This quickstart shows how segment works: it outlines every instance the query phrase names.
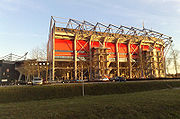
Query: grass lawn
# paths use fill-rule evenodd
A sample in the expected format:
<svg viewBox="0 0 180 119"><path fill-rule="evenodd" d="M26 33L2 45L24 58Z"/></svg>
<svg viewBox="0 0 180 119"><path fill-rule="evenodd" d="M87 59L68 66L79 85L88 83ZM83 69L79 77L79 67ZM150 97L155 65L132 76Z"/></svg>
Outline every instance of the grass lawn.
<svg viewBox="0 0 180 119"><path fill-rule="evenodd" d="M123 94L103 95L99 96L94 96L76 97L68 98L54 99L34 101L18 102L4 103L0 103L0 119L7 119L5 118L14 119L180 119L180 89L162 89L164 90L159 90L140 92L131 93Z"/></svg>

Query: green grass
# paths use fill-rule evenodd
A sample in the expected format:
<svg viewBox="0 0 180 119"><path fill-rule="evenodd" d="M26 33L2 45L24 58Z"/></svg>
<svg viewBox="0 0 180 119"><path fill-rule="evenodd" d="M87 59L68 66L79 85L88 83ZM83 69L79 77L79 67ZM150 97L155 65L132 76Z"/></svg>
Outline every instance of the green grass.
<svg viewBox="0 0 180 119"><path fill-rule="evenodd" d="M68 98L54 99L35 101L20 102L6 103L0 103L0 115L1 119L59 119L180 119L180 89L163 89L165 90L160 90L140 92L124 94L114 94L110 95L92 96L78 97Z"/></svg>
<svg viewBox="0 0 180 119"><path fill-rule="evenodd" d="M64 85L58 85L38 86L27 86L7 87L0 87L0 103L18 102L25 101L40 100L53 99L64 98L80 96L82 95L82 84L66 84ZM100 95L117 94L121 94L146 91L164 89L176 87L180 87L180 81L152 81L150 82L125 82L117 83L89 84L85 84L85 95Z"/></svg>

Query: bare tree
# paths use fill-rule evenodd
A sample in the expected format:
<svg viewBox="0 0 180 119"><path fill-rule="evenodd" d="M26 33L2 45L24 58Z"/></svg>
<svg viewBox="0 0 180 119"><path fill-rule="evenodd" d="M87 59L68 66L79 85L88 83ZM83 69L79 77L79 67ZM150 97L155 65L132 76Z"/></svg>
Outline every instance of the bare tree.
<svg viewBox="0 0 180 119"><path fill-rule="evenodd" d="M42 61L47 60L47 48L45 44L42 44L41 47L37 47L33 48L30 52L30 58L35 59L39 60L37 61Z"/></svg>
<svg viewBox="0 0 180 119"><path fill-rule="evenodd" d="M174 66L176 74L177 76L178 73L178 61L177 63L178 59L179 51L177 50L173 50L172 53L173 54Z"/></svg>
<svg viewBox="0 0 180 119"><path fill-rule="evenodd" d="M172 59L171 58L167 58L166 61L166 66L167 74L171 73L169 71L169 67L172 61Z"/></svg>
<svg viewBox="0 0 180 119"><path fill-rule="evenodd" d="M179 51L174 49L175 48L171 47L171 52L169 54L168 58L166 60L166 65L167 73L170 73L169 68L169 67L173 67L173 68L175 72L176 75L178 72L178 68L179 64L178 66L178 61L179 57L178 59L179 55Z"/></svg>

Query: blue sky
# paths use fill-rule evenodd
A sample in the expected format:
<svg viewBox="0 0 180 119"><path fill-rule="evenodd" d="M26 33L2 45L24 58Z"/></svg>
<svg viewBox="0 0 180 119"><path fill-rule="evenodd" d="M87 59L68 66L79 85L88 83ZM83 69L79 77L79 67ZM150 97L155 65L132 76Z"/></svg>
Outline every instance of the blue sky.
<svg viewBox="0 0 180 119"><path fill-rule="evenodd" d="M145 27L151 29L151 28L155 30L173 37L176 49L180 49L180 0L0 0L0 57L5 55L11 53L22 55L26 52L30 52L34 48L43 44L47 43L49 26L50 16L56 16L90 21L96 23L94 22L110 23L118 25L134 26L135 27L142 28L142 24L144 20Z"/></svg>

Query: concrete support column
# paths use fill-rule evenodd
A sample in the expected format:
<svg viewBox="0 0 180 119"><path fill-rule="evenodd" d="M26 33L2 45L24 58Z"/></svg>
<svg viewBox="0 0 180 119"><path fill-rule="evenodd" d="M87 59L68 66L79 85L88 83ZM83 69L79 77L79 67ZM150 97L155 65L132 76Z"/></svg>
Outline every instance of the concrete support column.
<svg viewBox="0 0 180 119"><path fill-rule="evenodd" d="M166 68L167 70L166 64L166 60L164 52L164 47L162 45L161 52L163 56L163 60L164 72L164 76L165 78L167 74L166 70L167 72Z"/></svg>
<svg viewBox="0 0 180 119"><path fill-rule="evenodd" d="M144 77L143 64L142 54L142 50L141 45L142 47L142 41L140 41L139 48L139 53L140 67L140 78Z"/></svg>
<svg viewBox="0 0 180 119"><path fill-rule="evenodd" d="M53 56L52 69L52 79L54 82L55 78L55 35L56 27L54 22L53 31L53 39L52 37L53 41Z"/></svg>
<svg viewBox="0 0 180 119"><path fill-rule="evenodd" d="M116 58L117 70L117 76L120 76L120 72L119 69L120 71L119 64L119 48L118 47L119 39L117 39L116 44Z"/></svg>
<svg viewBox="0 0 180 119"><path fill-rule="evenodd" d="M21 71L18 79L18 81L20 81L22 77L22 73Z"/></svg>
<svg viewBox="0 0 180 119"><path fill-rule="evenodd" d="M154 42L153 47L153 51L152 49L153 53L153 76L158 77L159 77L159 72L158 74L159 70L158 67L159 63L158 65L158 61L157 57L158 59L157 55L156 42Z"/></svg>
<svg viewBox="0 0 180 119"><path fill-rule="evenodd" d="M162 74L162 68L165 72L165 67L164 63L165 65L164 59L163 48L161 45L160 51L161 52L157 54L157 58L158 64L157 63L158 67L158 76L160 77L164 77L165 75L166 74Z"/></svg>
<svg viewBox="0 0 180 119"><path fill-rule="evenodd" d="M157 51L154 46L153 53L153 60L154 58L153 63L153 73L155 77L159 77L158 72L158 65L157 61L158 63L157 56Z"/></svg>
<svg viewBox="0 0 180 119"><path fill-rule="evenodd" d="M131 40L129 40L128 45L128 58L129 72L129 78L132 78L132 65L131 61L132 57L131 52Z"/></svg>
<svg viewBox="0 0 180 119"><path fill-rule="evenodd" d="M93 34L90 38L89 43L89 65L90 63L89 70L89 80L92 80L92 51L91 42L93 39Z"/></svg>
<svg viewBox="0 0 180 119"><path fill-rule="evenodd" d="M81 79L82 81L84 77L83 76L84 74L83 69L83 65L81 65Z"/></svg>
<svg viewBox="0 0 180 119"><path fill-rule="evenodd" d="M48 81L48 63L46 63L46 81Z"/></svg>
<svg viewBox="0 0 180 119"><path fill-rule="evenodd" d="M76 35L74 39L74 79L77 80L77 41L78 35Z"/></svg>

